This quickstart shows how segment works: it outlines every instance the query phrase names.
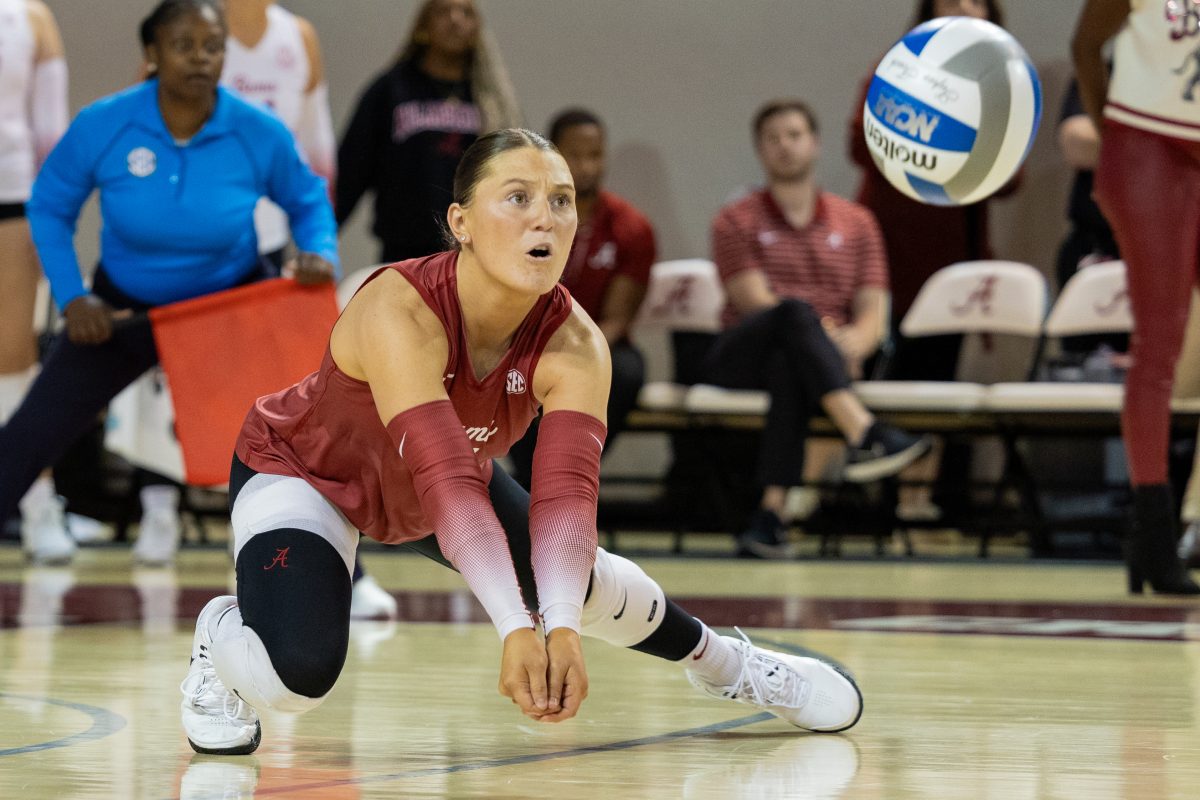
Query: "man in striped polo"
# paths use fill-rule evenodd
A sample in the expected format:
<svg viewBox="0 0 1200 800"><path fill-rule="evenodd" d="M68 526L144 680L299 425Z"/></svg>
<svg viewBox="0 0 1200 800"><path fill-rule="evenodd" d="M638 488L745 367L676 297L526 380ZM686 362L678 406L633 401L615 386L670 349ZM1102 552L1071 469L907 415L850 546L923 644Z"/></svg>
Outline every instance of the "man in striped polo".
<svg viewBox="0 0 1200 800"><path fill-rule="evenodd" d="M863 363L879 348L887 329L888 288L885 250L878 226L869 209L819 189L814 172L820 150L817 118L802 100L785 99L768 102L753 118L756 151L767 178L766 186L720 209L712 225L712 253L727 294L724 329L709 351L706 368L709 381L726 387L768 390L772 398L758 458L757 478L763 489L760 506L739 541L739 554L772 558L785 552L786 528L780 517L788 488L801 484L805 441L810 415L822 409L843 435L850 449L843 477L847 481L865 483L896 474L929 450L930 442L877 421L850 390L850 380L861 375Z"/></svg>

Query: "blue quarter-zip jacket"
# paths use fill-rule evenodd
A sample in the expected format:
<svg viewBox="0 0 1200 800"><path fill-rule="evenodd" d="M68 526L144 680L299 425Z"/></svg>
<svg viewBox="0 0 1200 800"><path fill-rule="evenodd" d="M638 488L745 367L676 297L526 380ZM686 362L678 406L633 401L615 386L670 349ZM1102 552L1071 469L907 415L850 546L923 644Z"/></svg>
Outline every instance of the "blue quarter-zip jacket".
<svg viewBox="0 0 1200 800"><path fill-rule="evenodd" d="M252 212L260 196L267 196L287 212L295 242L301 251L315 252L337 266L336 225L324 182L302 161L290 131L276 118L220 87L213 115L187 144L177 144L165 126L157 102L158 80L152 79L83 108L49 156L34 185L26 210L35 243L54 298L61 309L86 292L72 241L81 207L94 189L98 189L102 221L101 262L113 285L131 297L154 306L195 297L235 286L259 263Z"/></svg>

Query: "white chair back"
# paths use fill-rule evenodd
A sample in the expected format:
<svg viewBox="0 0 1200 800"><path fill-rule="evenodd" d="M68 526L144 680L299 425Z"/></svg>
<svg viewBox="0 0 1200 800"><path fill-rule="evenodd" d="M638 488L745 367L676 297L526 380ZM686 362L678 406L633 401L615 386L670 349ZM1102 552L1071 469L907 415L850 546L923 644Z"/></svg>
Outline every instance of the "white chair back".
<svg viewBox="0 0 1200 800"><path fill-rule="evenodd" d="M721 329L720 318L725 302L725 295L715 265L710 261L703 259L683 259L656 263L651 269L648 289L634 324L634 328L690 331L717 332Z"/></svg>
<svg viewBox="0 0 1200 800"><path fill-rule="evenodd" d="M1129 332L1134 327L1127 290L1125 264L1120 259L1087 266L1074 274L1063 288L1046 321L1045 330L1047 335L1057 337L1065 336Z"/></svg>
<svg viewBox="0 0 1200 800"><path fill-rule="evenodd" d="M337 287L336 293L339 309L344 310L350 300L367 279L385 264L377 264L371 266L358 269L343 278Z"/></svg>
<svg viewBox="0 0 1200 800"><path fill-rule="evenodd" d="M1036 337L1040 335L1047 308L1048 286L1044 275L1031 265L1012 261L984 260L952 264L936 272L925 282L900 326L901 334L911 337L958 333L985 332Z"/></svg>

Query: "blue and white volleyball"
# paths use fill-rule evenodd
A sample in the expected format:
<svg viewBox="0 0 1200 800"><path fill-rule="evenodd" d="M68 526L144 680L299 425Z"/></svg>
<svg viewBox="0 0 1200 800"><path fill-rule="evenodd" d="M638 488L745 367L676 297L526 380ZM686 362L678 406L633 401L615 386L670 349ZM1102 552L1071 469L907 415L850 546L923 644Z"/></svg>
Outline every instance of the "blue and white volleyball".
<svg viewBox="0 0 1200 800"><path fill-rule="evenodd" d="M943 17L921 24L904 36L883 58L873 76L864 107L864 134L875 164L892 185L911 198L935 205L961 205L981 201L1005 185L1017 171L1030 149L1041 118L1042 92L1037 72L1020 44L1005 30L989 22L966 17Z"/></svg>

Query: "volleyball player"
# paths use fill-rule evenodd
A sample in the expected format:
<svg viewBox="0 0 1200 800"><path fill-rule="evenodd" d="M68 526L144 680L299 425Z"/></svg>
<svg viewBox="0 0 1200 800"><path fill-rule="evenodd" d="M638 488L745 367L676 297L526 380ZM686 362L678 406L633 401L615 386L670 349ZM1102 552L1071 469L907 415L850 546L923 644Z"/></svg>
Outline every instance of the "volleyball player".
<svg viewBox="0 0 1200 800"><path fill-rule="evenodd" d="M1171 391L1200 263L1200 106L1194 92L1200 76L1200 10L1194 2L1151 3L1144 0L1087 0L1072 41L1076 72L1082 103L1102 137L1094 184L1095 196L1113 230L1127 269L1127 284L1134 325L1122 416L1122 430L1134 495L1134 529L1127 557L1129 591L1140 594L1146 581L1159 594L1200 595L1200 587L1191 579L1176 552L1178 533L1177 511L1168 475ZM1104 44L1115 36L1110 80L1103 56Z"/></svg>
<svg viewBox="0 0 1200 800"><path fill-rule="evenodd" d="M36 374L37 354L33 322L40 268L24 212L37 169L68 125L67 70L61 37L52 12L41 0L0 0L0 62L5 80L0 81L0 426L4 425L20 403ZM27 551L34 562L56 562L71 558L76 545L65 528L62 503L48 474L37 479L21 502L23 540L41 545Z"/></svg>
<svg viewBox="0 0 1200 800"><path fill-rule="evenodd" d="M284 9L271 0L226 0L225 9L229 30L221 82L242 94L246 98L269 108L289 127L312 170L333 186L336 158L336 146L319 37L311 22ZM282 266L289 233L287 214L265 197L254 211L258 250L277 267ZM356 618L395 617L397 610L396 600L365 573L356 559L352 614Z"/></svg>
<svg viewBox="0 0 1200 800"><path fill-rule="evenodd" d="M577 227L572 178L565 161L545 139L527 130L503 129L478 139L466 152L456 172L447 220L456 250L382 267L350 302L335 327L321 368L295 386L259 399L248 415L235 449L230 484L237 567L237 596L216 597L199 614L182 704L183 724L194 750L218 754L252 753L261 739L258 709L303 712L322 703L342 670L346 653L352 564L360 530L379 541L401 543L459 571L487 612L503 642L498 689L531 718L554 723L576 715L589 687L580 634L675 661L705 693L765 708L801 728L828 731L848 729L861 716L861 696L851 678L821 660L775 653L713 632L665 597L661 588L634 563L596 547L595 512L610 370L608 347L601 332L558 283ZM544 412L534 459L531 495L492 463L522 435L540 405Z"/></svg>

